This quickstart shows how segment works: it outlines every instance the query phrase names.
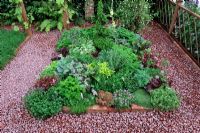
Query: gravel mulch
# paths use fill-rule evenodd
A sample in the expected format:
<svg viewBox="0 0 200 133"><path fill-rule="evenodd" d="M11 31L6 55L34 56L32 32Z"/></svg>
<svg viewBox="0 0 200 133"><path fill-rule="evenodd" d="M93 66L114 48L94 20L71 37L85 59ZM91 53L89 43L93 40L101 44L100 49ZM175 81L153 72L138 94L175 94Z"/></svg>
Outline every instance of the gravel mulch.
<svg viewBox="0 0 200 133"><path fill-rule="evenodd" d="M160 61L164 58L169 60L170 64L169 67L162 68L168 72L168 78L172 80L172 86L174 87L181 97L182 101L181 107L177 111L164 113L155 111L147 112L117 113L91 113L79 116L61 113L44 121L36 120L29 115L22 104L21 99L34 83L40 72L50 61L51 55L54 50L54 46L59 35L59 32L51 32L48 34L42 33L36 33L21 50L17 56L1 73L2 81L0 104L0 132L16 132L20 133L27 132L36 132L47 133L52 132L56 133L67 132L86 132L88 133L101 132L105 133L110 132L132 132L173 133L196 133L200 132L200 70L179 47L170 40L167 35L158 25L154 24L151 28L143 32L143 37L153 42L152 49L153 53L160 53L156 56Z"/></svg>

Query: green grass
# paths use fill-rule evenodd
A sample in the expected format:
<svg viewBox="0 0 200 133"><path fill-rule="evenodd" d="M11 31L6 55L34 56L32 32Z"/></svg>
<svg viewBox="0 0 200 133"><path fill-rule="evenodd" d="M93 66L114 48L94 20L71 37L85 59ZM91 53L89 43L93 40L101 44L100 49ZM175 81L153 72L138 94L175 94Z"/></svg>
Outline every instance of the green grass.
<svg viewBox="0 0 200 133"><path fill-rule="evenodd" d="M8 62L15 56L16 50L23 41L25 38L25 34L20 32L6 30L0 29L0 69L3 69Z"/></svg>
<svg viewBox="0 0 200 133"><path fill-rule="evenodd" d="M143 89L138 89L138 90L134 92L134 97L135 95L134 99L135 97L134 102L135 104L148 108L152 108L151 102L150 98L151 99L149 94Z"/></svg>

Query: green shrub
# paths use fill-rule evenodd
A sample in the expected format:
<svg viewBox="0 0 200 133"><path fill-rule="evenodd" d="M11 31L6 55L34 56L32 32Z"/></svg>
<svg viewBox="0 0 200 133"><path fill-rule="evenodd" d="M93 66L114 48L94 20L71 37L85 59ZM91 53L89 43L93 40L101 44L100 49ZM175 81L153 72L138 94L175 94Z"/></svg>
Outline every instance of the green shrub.
<svg viewBox="0 0 200 133"><path fill-rule="evenodd" d="M97 19L96 24L104 25L107 21L108 21L106 16L103 11L103 4L102 0L100 0L98 1L97 12Z"/></svg>
<svg viewBox="0 0 200 133"><path fill-rule="evenodd" d="M118 28L112 27L108 27L107 30L108 33L107 36L114 40L115 43L121 45L125 46L129 48L133 49L134 53L138 55L140 54L140 52L148 48L149 48L149 47L151 43L148 41L144 40L144 38L140 35L133 32L122 27L116 27Z"/></svg>
<svg viewBox="0 0 200 133"><path fill-rule="evenodd" d="M94 38L94 46L99 49L103 50L113 48L111 47L115 44L112 39L99 36L98 36Z"/></svg>
<svg viewBox="0 0 200 133"><path fill-rule="evenodd" d="M122 84L119 77L115 76L114 76L115 71L111 70L107 62L94 62L88 65L88 74L89 72L92 77L93 77L93 81L94 89L97 90L102 90L110 92L114 92L116 90L121 88L122 86Z"/></svg>
<svg viewBox="0 0 200 133"><path fill-rule="evenodd" d="M100 60L108 62L109 66L116 71L118 71L123 68L126 67L130 67L131 69L135 62L138 62L137 55L134 54L131 49L124 46L116 45L115 44L112 48L112 49L106 51L102 51L99 58Z"/></svg>
<svg viewBox="0 0 200 133"><path fill-rule="evenodd" d="M81 100L81 96L84 92L85 94L85 89L76 78L69 76L65 79L66 80L60 81L60 83L54 88L59 95L63 98L63 104L68 106L72 106L73 104L74 99L75 101L79 101Z"/></svg>
<svg viewBox="0 0 200 133"><path fill-rule="evenodd" d="M107 62L93 62L89 64L88 63L87 68L89 73L93 75L106 75L104 76L109 77L115 72L113 70L109 68L109 66Z"/></svg>
<svg viewBox="0 0 200 133"><path fill-rule="evenodd" d="M63 32L61 37L58 42L56 46L57 50L62 49L60 48L66 47L68 48L69 46L73 44L73 45L80 44L81 42L81 40L84 34L83 32L85 31L80 29L81 28L75 27L70 30L66 31Z"/></svg>
<svg viewBox="0 0 200 133"><path fill-rule="evenodd" d="M102 26L107 22L107 18L103 11L103 5L102 0L100 0L99 2L98 0L97 13L96 22L95 27L98 32L98 34L102 34L100 33L104 32L105 28Z"/></svg>
<svg viewBox="0 0 200 133"><path fill-rule="evenodd" d="M136 87L137 85L139 88L143 88L144 87L149 83L152 78L148 71L146 70L148 69L140 69L142 70L137 70L137 71L134 76L135 80Z"/></svg>
<svg viewBox="0 0 200 133"><path fill-rule="evenodd" d="M114 74L110 77L106 77L105 75L100 75L102 76L95 77L94 88L96 90L101 90L111 92L113 92L122 88L124 85L121 77L118 76L120 75Z"/></svg>
<svg viewBox="0 0 200 133"><path fill-rule="evenodd" d="M50 65L49 65L41 72L40 77L40 78L54 76L55 74L55 73L58 63L57 61L53 61L53 63L52 61Z"/></svg>
<svg viewBox="0 0 200 133"><path fill-rule="evenodd" d="M73 54L74 59L75 58L80 62L84 64L88 64L94 61L96 59L90 54L86 54L80 55L80 53L75 53L77 54Z"/></svg>
<svg viewBox="0 0 200 133"><path fill-rule="evenodd" d="M88 39L82 38L80 38L80 43L75 45L72 45L70 48L70 53L71 55L78 54L81 56L87 54L92 54L90 53L95 52L96 49L95 48L93 45L93 41Z"/></svg>
<svg viewBox="0 0 200 133"><path fill-rule="evenodd" d="M151 68L140 68L142 69L137 69L135 73L134 74L134 86L137 88L145 88L147 85L151 80L153 78L160 75L160 71L159 69Z"/></svg>
<svg viewBox="0 0 200 133"><path fill-rule="evenodd" d="M140 36L139 34L135 34L135 33L129 30L122 27L117 27L116 30L117 34L117 38L120 39L126 39L130 45L131 44L134 43L139 40Z"/></svg>
<svg viewBox="0 0 200 133"><path fill-rule="evenodd" d="M115 72L112 76L107 79L103 79L96 85L97 89L98 87L109 86L107 87L103 87L108 89L112 92L116 90L118 90L122 88L132 89L133 91L134 86L133 84L135 83L134 74L136 71L136 70L140 69L140 63L136 56L132 51L131 49L124 46L120 46L114 45L112 49L111 50L103 51L100 54L99 58L101 61L105 61L109 63L110 68L114 70Z"/></svg>
<svg viewBox="0 0 200 133"><path fill-rule="evenodd" d="M158 89L153 90L150 94L151 94L151 103L155 109L156 108L159 109L163 111L170 111L176 109L180 106L180 101L178 97L177 96L175 91L168 87L163 86Z"/></svg>
<svg viewBox="0 0 200 133"><path fill-rule="evenodd" d="M135 80L136 80L134 76L136 70L138 70L138 66L139 67L137 63L135 66L136 67L130 68L126 67L117 72L115 75L112 76L116 77L114 78L120 80L120 82L122 85L121 89L122 88L125 88L132 92L134 92L138 87L136 85Z"/></svg>
<svg viewBox="0 0 200 133"><path fill-rule="evenodd" d="M113 92L122 88L126 88L132 92L134 92L137 87L135 84L136 82L134 76L135 71L134 68L128 68L126 67L117 72L115 72L111 75L110 76L100 75L94 75L94 80L95 78L94 84L93 82L95 90L102 90L110 92Z"/></svg>
<svg viewBox="0 0 200 133"><path fill-rule="evenodd" d="M148 2L149 1L143 0L125 0L121 2L117 10L117 14L120 20L122 26L123 26L136 32L143 28L144 28L145 24L146 25L151 21L152 17L150 14L150 6Z"/></svg>
<svg viewBox="0 0 200 133"><path fill-rule="evenodd" d="M134 103L141 106L148 108L152 108L151 99L150 94L149 96L149 92L148 94L144 89L137 89L134 93Z"/></svg>
<svg viewBox="0 0 200 133"><path fill-rule="evenodd" d="M60 111L62 107L61 100L52 90L46 91L41 90L37 89L37 90L30 91L25 97L24 100L26 109L30 112L31 115L35 117L40 119L44 119L52 116L56 114Z"/></svg>
<svg viewBox="0 0 200 133"><path fill-rule="evenodd" d="M117 109L126 109L131 108L131 106L134 100L134 97L132 93L131 93L127 90L117 90L114 94L114 104Z"/></svg>
<svg viewBox="0 0 200 133"><path fill-rule="evenodd" d="M57 51L58 50L62 48L67 47L65 48L70 47L68 46L72 44L72 43L68 36L69 36L69 32L68 31L64 31L61 36L61 37L58 41L56 47Z"/></svg>

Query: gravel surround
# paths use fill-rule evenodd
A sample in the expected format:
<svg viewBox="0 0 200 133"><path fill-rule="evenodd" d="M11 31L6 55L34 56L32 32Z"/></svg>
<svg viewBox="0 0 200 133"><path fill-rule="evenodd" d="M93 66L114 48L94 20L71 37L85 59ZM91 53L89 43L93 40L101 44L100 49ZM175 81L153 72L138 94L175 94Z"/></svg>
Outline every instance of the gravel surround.
<svg viewBox="0 0 200 133"><path fill-rule="evenodd" d="M156 24L154 23L146 30L142 34L145 39L152 41L152 52L160 54L156 56L160 61L164 58L169 60L170 64L168 68L162 68L168 72L168 78L172 80L172 85L180 95L182 100L181 106L177 111L171 112L159 112L155 111L145 112L117 113L90 113L79 116L61 113L44 121L36 120L30 116L24 108L21 99L34 84L41 71L46 65L50 63L51 56L54 51L56 42L61 34L57 31L53 31L48 33L35 33L32 37L22 48L18 53L14 60L10 62L3 71L0 72L0 86L1 84L0 93L0 133L21 133L28 132L26 133L38 132L42 133L57 132L61 133L64 132L92 132L107 132L136 132L169 133L195 133L200 132L200 70L184 52L175 44L171 41L165 31Z"/></svg>

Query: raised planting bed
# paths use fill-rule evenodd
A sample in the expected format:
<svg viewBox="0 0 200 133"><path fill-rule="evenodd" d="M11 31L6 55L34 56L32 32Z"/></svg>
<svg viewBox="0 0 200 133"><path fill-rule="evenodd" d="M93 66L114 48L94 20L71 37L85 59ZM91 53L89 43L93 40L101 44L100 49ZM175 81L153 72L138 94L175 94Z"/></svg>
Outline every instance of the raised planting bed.
<svg viewBox="0 0 200 133"><path fill-rule="evenodd" d="M160 70L157 66L157 63L151 53L150 42L145 40L139 35L120 27L113 27L111 26L105 27L97 25L93 27L85 29L74 28L68 31L63 32L61 37L57 44L56 48L57 52L56 56L52 59L52 63L43 70L38 80L33 88L24 98L25 106L32 116L43 119L53 116L62 110L74 114L79 114L87 112L117 112L142 110L142 111L154 109L165 111L170 111L178 108L180 104L179 98L174 90L170 86L165 76L165 72Z"/></svg>

